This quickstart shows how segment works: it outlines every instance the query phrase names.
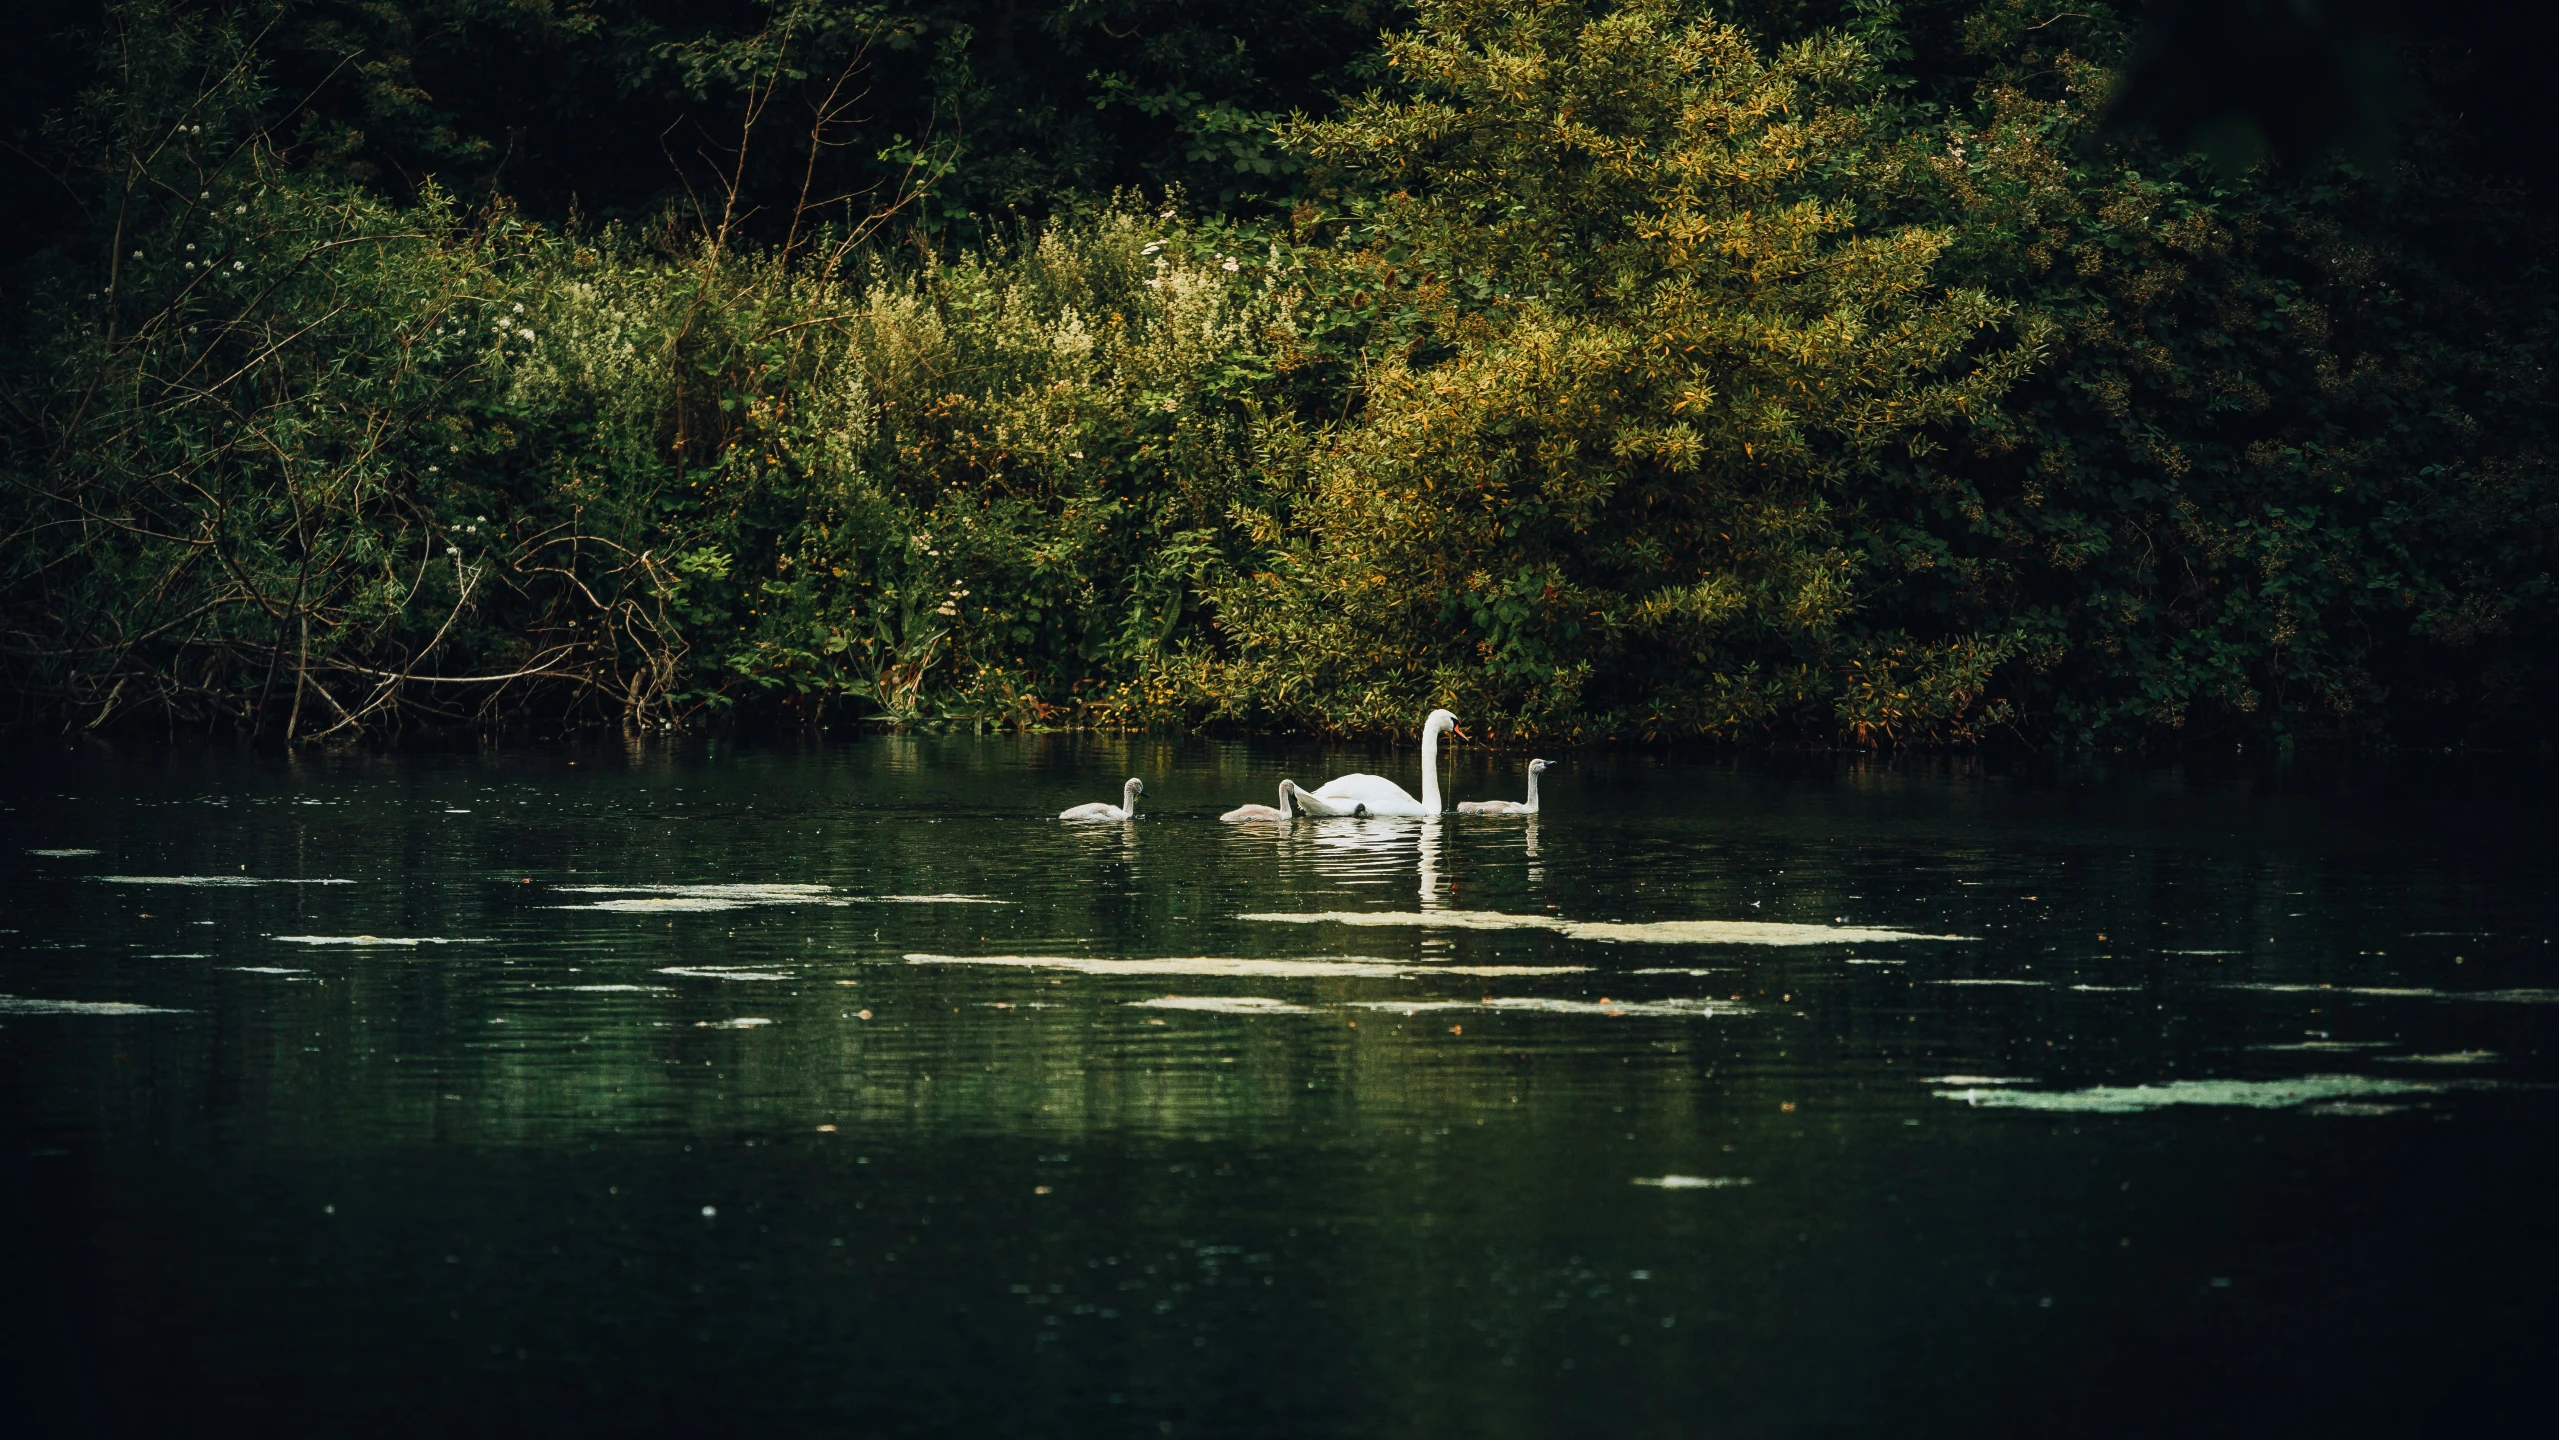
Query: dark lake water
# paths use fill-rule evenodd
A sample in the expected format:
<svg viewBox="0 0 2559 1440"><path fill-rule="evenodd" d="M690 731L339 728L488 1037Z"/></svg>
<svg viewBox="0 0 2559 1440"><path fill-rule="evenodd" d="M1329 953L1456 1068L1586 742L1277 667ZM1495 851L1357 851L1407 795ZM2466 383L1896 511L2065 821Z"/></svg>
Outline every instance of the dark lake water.
<svg viewBox="0 0 2559 1440"><path fill-rule="evenodd" d="M1167 741L885 737L799 747L684 744L414 757L16 751L0 798L0 1178L14 1413L97 1434L252 1417L287 1431L1357 1436L2231 1433L2515 1430L2543 1405L2559 1232L2551 1221L2559 968L2546 776L2500 764L2227 770L1560 756L1539 818L1221 825L1219 810L1351 768L1417 781L1408 754ZM1524 757L1458 745L1454 797L1516 796ZM1050 816L1147 780L1135 823L1070 828Z"/></svg>

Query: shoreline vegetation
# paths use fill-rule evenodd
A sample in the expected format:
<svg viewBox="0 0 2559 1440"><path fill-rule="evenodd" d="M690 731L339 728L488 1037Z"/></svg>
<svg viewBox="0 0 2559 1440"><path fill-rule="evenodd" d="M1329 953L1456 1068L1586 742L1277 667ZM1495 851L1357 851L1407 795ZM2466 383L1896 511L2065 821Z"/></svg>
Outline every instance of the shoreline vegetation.
<svg viewBox="0 0 2559 1440"><path fill-rule="evenodd" d="M1342 36L1298 88L1144 91L1097 69L1088 108L1163 124L1169 161L996 185L1067 140L999 147L957 101L1008 75L983 31L930 15L781 0L646 53L708 120L663 204L535 212L443 113L362 128L284 84L309 7L113 3L99 14L95 74L28 141L69 197L61 233L12 261L0 300L0 723L20 733L209 731L330 744L420 729L843 723L1406 731L1440 705L1491 737L1864 745L2496 742L2535 738L2554 690L2551 233L2544 198L2480 165L2452 112L2413 108L2380 175L2339 160L2234 173L2098 125L2135 22L2108 7L1458 0L1313 9ZM443 135L453 176L364 158L409 133ZM931 87L941 132L883 133L899 85ZM2453 63L2413 45L2402 59L2421 83L2454 84ZM350 75L387 52L340 35Z"/></svg>

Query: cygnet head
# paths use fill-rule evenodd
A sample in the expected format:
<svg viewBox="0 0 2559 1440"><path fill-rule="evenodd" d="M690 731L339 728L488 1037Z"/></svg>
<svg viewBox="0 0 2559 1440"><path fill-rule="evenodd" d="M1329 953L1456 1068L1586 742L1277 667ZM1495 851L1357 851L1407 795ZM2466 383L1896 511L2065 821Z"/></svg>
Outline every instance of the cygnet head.
<svg viewBox="0 0 2559 1440"><path fill-rule="evenodd" d="M1141 779L1132 776L1125 784L1124 793L1131 795L1141 795L1145 794L1145 787Z"/></svg>
<svg viewBox="0 0 2559 1440"><path fill-rule="evenodd" d="M1550 769L1550 761L1540 758L1531 760L1527 768L1529 774L1540 774Z"/></svg>

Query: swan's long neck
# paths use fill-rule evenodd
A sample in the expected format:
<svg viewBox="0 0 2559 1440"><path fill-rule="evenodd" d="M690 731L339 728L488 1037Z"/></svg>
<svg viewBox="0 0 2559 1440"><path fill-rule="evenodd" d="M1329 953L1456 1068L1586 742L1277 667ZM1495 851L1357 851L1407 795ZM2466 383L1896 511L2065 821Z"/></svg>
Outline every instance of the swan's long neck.
<svg viewBox="0 0 2559 1440"><path fill-rule="evenodd" d="M1422 740L1421 758L1423 771L1421 799L1424 810L1431 814L1438 814L1443 807L1437 768L1439 730L1435 727L1426 727Z"/></svg>
<svg viewBox="0 0 2559 1440"><path fill-rule="evenodd" d="M1297 788L1291 780L1283 780L1280 784L1278 790L1280 812L1283 817L1292 819L1296 818L1295 796Z"/></svg>
<svg viewBox="0 0 2559 1440"><path fill-rule="evenodd" d="M1526 809L1529 814L1537 814L1539 807L1539 787L1540 773L1532 770L1527 775L1527 788Z"/></svg>
<svg viewBox="0 0 2559 1440"><path fill-rule="evenodd" d="M1124 788L1123 804L1122 809L1126 816L1133 818L1135 811L1139 788L1135 781L1130 781Z"/></svg>

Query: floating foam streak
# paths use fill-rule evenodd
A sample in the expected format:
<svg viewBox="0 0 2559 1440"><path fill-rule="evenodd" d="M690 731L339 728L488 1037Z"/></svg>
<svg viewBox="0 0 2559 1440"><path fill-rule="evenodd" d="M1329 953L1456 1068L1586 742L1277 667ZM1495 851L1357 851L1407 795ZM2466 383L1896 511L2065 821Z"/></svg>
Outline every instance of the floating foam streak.
<svg viewBox="0 0 2559 1440"><path fill-rule="evenodd" d="M0 1014L44 1014L133 1015L190 1013L184 1010L122 1002L85 1002L0 995Z"/></svg>
<svg viewBox="0 0 2559 1440"><path fill-rule="evenodd" d="M748 981L778 981L793 978L790 972L714 967L660 967L657 973L693 978Z"/></svg>
<svg viewBox="0 0 2559 1440"><path fill-rule="evenodd" d="M245 875L179 876L143 876L109 875L91 877L105 883L141 885L218 888L276 885L349 885L355 882L345 879L298 879L253 877Z"/></svg>
<svg viewBox="0 0 2559 1440"><path fill-rule="evenodd" d="M712 898L730 898L745 901L798 901L827 899L836 895L833 887L820 884L781 883L703 883L699 884L584 884L555 887L562 893L591 894L657 894Z"/></svg>
<svg viewBox="0 0 2559 1440"><path fill-rule="evenodd" d="M2095 1087L2076 1091L2046 1092L1977 1087L1932 1091L1937 1098L1963 1101L1978 1107L2095 1113L2132 1113L2176 1105L2216 1105L2266 1109L2283 1108L2311 1102L2350 1100L2366 1097L2437 1093L2442 1087L2432 1084L2331 1073L2281 1081L2189 1080L2128 1087Z"/></svg>
<svg viewBox="0 0 2559 1440"><path fill-rule="evenodd" d="M1155 999L1133 1002L1134 1007L1235 1014L1311 1013L1310 1007L1263 997L1201 997L1168 995Z"/></svg>
<svg viewBox="0 0 2559 1440"><path fill-rule="evenodd" d="M750 902L724 898L681 896L648 896L597 901L585 904L547 907L561 910L666 913L717 912L746 908Z"/></svg>
<svg viewBox="0 0 2559 1440"><path fill-rule="evenodd" d="M1258 912L1239 915L1239 920L1275 923L1328 923L1365 927L1416 927L1481 930L1524 929L1550 931L1576 939L1605 942L1672 944L1743 944L1785 946L1843 943L1868 943L1965 938L1957 936L1932 936L1908 931L1747 921L1669 921L1638 923L1568 921L1552 917L1487 911L1336 911L1301 913Z"/></svg>
<svg viewBox="0 0 2559 1440"><path fill-rule="evenodd" d="M1521 997L1489 997L1476 1001L1351 1001L1352 1007L1410 1014L1455 1009L1607 1016L1671 1016L1708 1017L1743 1013L1745 1006L1700 999L1672 999L1652 1001L1584 1001Z"/></svg>
<svg viewBox="0 0 2559 1440"><path fill-rule="evenodd" d="M707 883L699 884L587 884L556 887L560 893L624 897L550 908L580 910L686 912L729 910L751 906L796 904L844 907L860 903L934 905L942 904L1005 905L1018 903L992 897L952 894L847 895L828 885L809 883Z"/></svg>
<svg viewBox="0 0 2559 1440"><path fill-rule="evenodd" d="M340 936L312 935L278 935L270 938L280 942L317 946L395 947L413 947L427 945L488 943L482 937L399 937L368 935Z"/></svg>
<svg viewBox="0 0 2559 1440"><path fill-rule="evenodd" d="M912 952L904 957L910 964L969 965L1068 970L1093 975L1170 975L1275 978L1314 978L1348 976L1395 978L1434 975L1493 977L1585 973L1589 966L1468 966L1403 962L1367 957L1343 957L1331 959L1257 959L1222 957L1112 959L1066 956L1018 955L962 956Z"/></svg>
<svg viewBox="0 0 2559 1440"><path fill-rule="evenodd" d="M2521 988L2473 991L2447 991L2421 987L2384 987L2314 984L2234 983L2219 987L2263 993L2344 994L2391 998L2433 998L2447 1000L2498 1003L2539 1004L2559 1003L2559 989Z"/></svg>
<svg viewBox="0 0 2559 1440"><path fill-rule="evenodd" d="M2425 998L2441 993L2429 988L2339 986L2321 984L2227 983L2217 987L2261 993L2347 994L2395 998Z"/></svg>
<svg viewBox="0 0 2559 1440"><path fill-rule="evenodd" d="M607 895L626 897L550 908L577 910L663 912L701 912L731 910L756 905L807 904L842 906L852 902L837 895L832 886L797 883L746 883L738 884L595 884L557 887L561 893Z"/></svg>
<svg viewBox="0 0 2559 1440"><path fill-rule="evenodd" d="M1418 912L1360 911L1329 911L1304 913L1263 912L1238 915L1244 921L1282 923L1328 923L1372 927L1420 927L1481 930L1514 929L1563 930L1565 922L1548 917L1485 911L1440 911Z"/></svg>

